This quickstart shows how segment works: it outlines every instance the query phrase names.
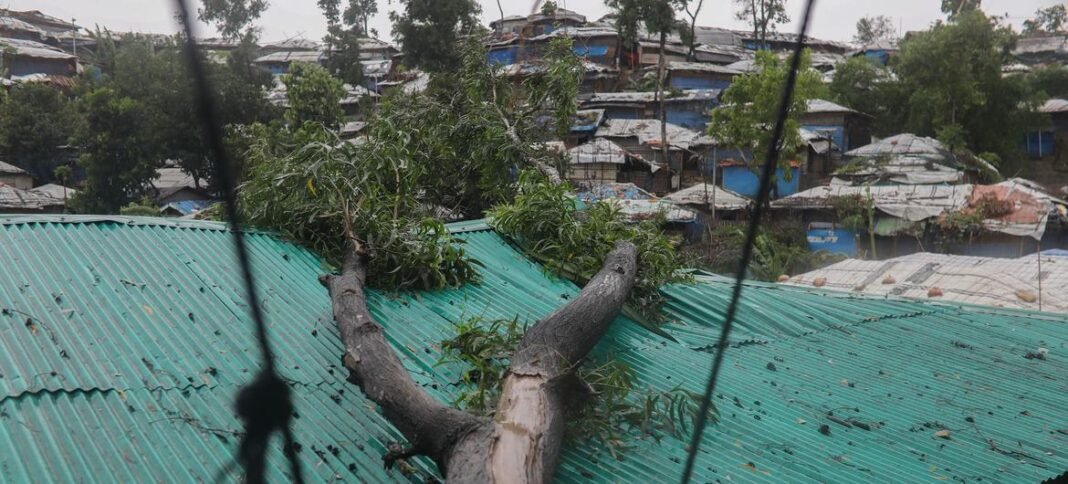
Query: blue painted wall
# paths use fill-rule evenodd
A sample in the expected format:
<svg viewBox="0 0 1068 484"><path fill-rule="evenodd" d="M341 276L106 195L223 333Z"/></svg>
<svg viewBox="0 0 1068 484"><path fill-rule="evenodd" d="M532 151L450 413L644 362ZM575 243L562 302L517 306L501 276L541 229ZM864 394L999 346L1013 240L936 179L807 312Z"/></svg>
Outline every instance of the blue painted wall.
<svg viewBox="0 0 1068 484"><path fill-rule="evenodd" d="M488 63L492 65L510 65L516 63L519 51L518 46L513 46L508 48L492 50L488 52L487 57Z"/></svg>
<svg viewBox="0 0 1068 484"><path fill-rule="evenodd" d="M668 122L674 124L691 129L703 131L707 126L710 120L710 115L699 111L695 111L691 109L682 109L667 107L666 118Z"/></svg>
<svg viewBox="0 0 1068 484"><path fill-rule="evenodd" d="M845 130L844 126L828 125L802 125L803 128L830 136L834 143L838 146L841 151L848 151L849 141L848 136Z"/></svg>
<svg viewBox="0 0 1068 484"><path fill-rule="evenodd" d="M806 234L810 251L826 251L832 253L838 253L853 257L857 256L856 237L856 232L840 228L822 228L810 227Z"/></svg>
<svg viewBox="0 0 1068 484"><path fill-rule="evenodd" d="M8 65L11 76L20 76L36 74L59 75L73 75L71 62L63 60L36 59L19 57ZM10 59L10 56L4 60Z"/></svg>
<svg viewBox="0 0 1068 484"><path fill-rule="evenodd" d="M722 170L724 187L746 197L756 198L759 191L759 185L760 181L756 174L747 167L743 166L724 166ZM784 168L777 168L777 179L778 197L785 197L798 192L801 175L799 168L792 168L792 177L788 182L785 178L785 172ZM777 194L773 193L773 197Z"/></svg>
<svg viewBox="0 0 1068 484"><path fill-rule="evenodd" d="M725 90L731 85L731 81L722 79L716 79L705 76L696 76L672 74L669 80L669 86L678 89L714 89Z"/></svg>

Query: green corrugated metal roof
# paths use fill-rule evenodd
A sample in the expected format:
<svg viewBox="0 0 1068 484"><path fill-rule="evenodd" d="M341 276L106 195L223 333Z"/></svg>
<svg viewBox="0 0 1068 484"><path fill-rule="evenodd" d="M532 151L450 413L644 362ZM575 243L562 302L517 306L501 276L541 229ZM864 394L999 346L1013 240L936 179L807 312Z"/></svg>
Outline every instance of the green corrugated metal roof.
<svg viewBox="0 0 1068 484"><path fill-rule="evenodd" d="M722 421L708 430L697 467L697 481L907 481L987 478L996 481L1036 482L1068 470L1068 416L1060 409L1068 407L1068 317L957 305L930 304L753 284L747 290L717 396ZM232 394L256 371L257 357L229 236L220 225L133 218L9 217L0 220L0 307L9 309L0 319L0 471L7 481L149 481L211 479L233 453L240 428L231 411ZM324 269L312 254L262 233L248 237L281 369L293 383L299 415L295 430L304 464L314 480L424 480L434 467L420 459L412 476L380 468L384 444L400 436L335 368L341 353L326 294L316 279ZM467 243L467 251L483 263L483 283L449 291L400 296L371 294L370 307L413 376L442 401L453 397L459 368L438 365L438 343L452 334L451 322L467 316L537 320L578 292L572 284L549 277L479 222L451 225ZM729 280L698 275L696 284L666 287L673 343L621 318L598 348L632 364L640 384L666 391L679 385L700 392L730 289ZM558 475L560 481L677 481L685 455L685 440L668 437L659 443L642 439L618 461L589 443L568 446ZM276 444L270 470L279 481L286 469ZM847 427L827 417L828 413L879 427ZM1024 358L1041 347L1049 349L1046 360ZM941 427L952 429L949 440L932 436Z"/></svg>

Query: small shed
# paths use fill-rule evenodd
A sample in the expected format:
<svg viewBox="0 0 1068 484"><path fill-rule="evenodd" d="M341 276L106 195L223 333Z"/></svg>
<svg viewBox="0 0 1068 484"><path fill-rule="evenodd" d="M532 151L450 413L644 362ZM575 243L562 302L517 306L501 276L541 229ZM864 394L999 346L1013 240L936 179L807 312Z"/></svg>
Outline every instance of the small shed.
<svg viewBox="0 0 1068 484"><path fill-rule="evenodd" d="M0 183L22 190L26 190L33 187L33 177L26 171L16 166L0 161Z"/></svg>
<svg viewBox="0 0 1068 484"><path fill-rule="evenodd" d="M77 72L77 58L58 49L37 41L0 37L0 65L3 65L8 75L14 77L36 75L74 76Z"/></svg>
<svg viewBox="0 0 1068 484"><path fill-rule="evenodd" d="M1026 149L1029 156L1036 159L1041 158L1052 157L1068 166L1068 100L1055 98L1046 101L1038 110L1045 118L1046 123L1041 129L1028 133L1026 140Z"/></svg>
<svg viewBox="0 0 1068 484"><path fill-rule="evenodd" d="M799 117L803 128L823 134L829 137L841 151L847 151L867 144L871 136L870 124L871 116L833 102L819 99L813 99L808 101L807 111Z"/></svg>
<svg viewBox="0 0 1068 484"><path fill-rule="evenodd" d="M706 63L673 61L666 64L666 85L675 89L706 89L724 90L729 87L736 76L745 74L741 71L719 65ZM655 77L658 67L654 65L646 68L646 74Z"/></svg>

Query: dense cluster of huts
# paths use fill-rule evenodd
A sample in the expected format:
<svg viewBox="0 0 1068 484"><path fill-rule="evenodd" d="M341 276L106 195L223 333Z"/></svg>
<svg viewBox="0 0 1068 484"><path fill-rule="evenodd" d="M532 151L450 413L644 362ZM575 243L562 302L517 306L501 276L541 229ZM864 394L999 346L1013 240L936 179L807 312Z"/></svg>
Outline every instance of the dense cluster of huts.
<svg viewBox="0 0 1068 484"><path fill-rule="evenodd" d="M637 43L624 41L610 17L593 21L574 11L561 9L491 21L486 61L517 81L538 73L539 62L550 41L567 36L586 71L580 90L580 110L567 137L548 143L570 162L569 177L585 199L602 199L608 191L637 219L650 216L647 200L674 207L668 212L690 216L668 218L691 226L687 233L698 234L710 220L744 218L758 190L759 177L746 161L752 154L718 142L707 130L712 114L735 78L753 71L757 46L785 54L797 38L789 34L775 34L762 46L750 32L697 26L693 51L678 36L669 36L665 45L664 99L653 90L661 55L659 37L640 33ZM871 138L871 116L828 100L813 99L801 119L802 150L777 171L772 195L777 216L802 219L814 249L880 258L934 248L945 218L973 212L993 197L1015 204L1012 213L996 214L1004 222L983 222L984 229L958 249L969 254L1022 254L1064 243L1065 212L1057 187L1044 187L1022 180L982 185L997 170L978 157L951 152L935 140L904 134L880 140ZM0 20L5 86L20 82L46 82L68 87L81 67L75 54L95 48L94 35L78 26L40 13L2 10ZM357 138L363 133L365 106L392 89L415 93L427 87L429 75L403 66L402 51L388 42L369 38L359 41L363 82L345 86L343 138ZM1020 142L1031 158L1050 161L1068 157L1068 100L1052 99L1040 108L1050 123ZM161 168L155 186L160 206L174 215L191 215L210 204L211 195L173 165ZM886 64L897 51L892 41L858 47L835 41L806 39L813 54L812 66L829 81L838 65L853 55ZM276 75L286 74L295 62L324 63L328 53L321 42L298 38L263 44L255 62ZM1068 62L1067 36L1046 35L1021 39L1015 53L1018 63L1005 68L1007 76L1043 64ZM841 211L834 208L846 199L862 199L875 210L865 223L843 223ZM237 45L220 39L204 39L201 45L220 58ZM15 201L0 210L62 210L64 206ZM282 107L286 104L286 86L277 79L267 98ZM20 193L8 200L34 200L33 196ZM618 188L593 194L599 185ZM8 184L7 191L23 190Z"/></svg>

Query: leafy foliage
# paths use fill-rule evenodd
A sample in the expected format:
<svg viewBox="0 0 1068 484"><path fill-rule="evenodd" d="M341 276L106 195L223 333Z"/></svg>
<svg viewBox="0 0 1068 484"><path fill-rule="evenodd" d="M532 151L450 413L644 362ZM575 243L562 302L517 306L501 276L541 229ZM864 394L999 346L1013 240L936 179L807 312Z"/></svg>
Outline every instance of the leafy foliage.
<svg viewBox="0 0 1068 484"><path fill-rule="evenodd" d="M772 222L761 226L754 248L753 260L749 268L749 277L764 281L775 281L780 276L807 272L844 260L843 256L822 251L810 252L805 231L795 222ZM745 224L720 221L716 226L709 229L700 242L688 245L683 252L689 266L701 268L714 273L733 276L737 271L745 239Z"/></svg>
<svg viewBox="0 0 1068 484"><path fill-rule="evenodd" d="M146 197L138 201L133 202L121 208L119 214L126 216L146 216L155 217L159 216L161 212L160 210L151 199Z"/></svg>
<svg viewBox="0 0 1068 484"><path fill-rule="evenodd" d="M943 13L947 14L949 20L954 21L964 15L971 13L980 11L982 0L942 0L941 5L941 9Z"/></svg>
<svg viewBox="0 0 1068 484"><path fill-rule="evenodd" d="M578 370L578 377L588 385L592 399L577 406L578 413L569 423L567 435L570 439L598 442L614 455L628 447L627 443L635 434L659 439L666 435L685 437L700 408L700 395L678 387L665 391L637 388L632 368L611 354L594 357ZM490 416L495 412L512 353L522 338L525 328L518 323L518 319L489 321L476 317L455 322L456 336L441 342L443 353L438 365L459 365L464 368L460 383L461 393L453 402L455 406L479 415ZM710 421L718 422L718 410L713 406L710 410Z"/></svg>
<svg viewBox="0 0 1068 484"><path fill-rule="evenodd" d="M398 133L389 138L380 126L373 141L360 145L342 142L333 131L309 122L289 140L294 149L279 154L269 141L261 139L250 151L249 176L241 191L241 204L250 223L280 231L284 235L316 250L337 264L352 247L350 237L356 237L369 256L370 283L389 289L426 288L433 289L462 284L476 278L474 263L467 258L461 245L448 232L441 221L433 217L434 206L426 203L422 195L424 182L434 177L436 168L430 159L413 158L396 139L408 133Z"/></svg>
<svg viewBox="0 0 1068 484"><path fill-rule="evenodd" d="M742 8L735 15L738 20L749 22L752 29L754 38L758 41L762 48L766 48L768 35L769 32L775 32L777 25L789 22L790 18L785 9L786 0L734 0L735 4Z"/></svg>
<svg viewBox="0 0 1068 484"><path fill-rule="evenodd" d="M132 98L122 95L110 88L98 88L84 96L80 104L84 119L75 136L76 143L83 148L79 163L86 169L86 179L83 186L71 203L79 212L92 213L113 213L130 200L138 198L145 194L151 180L155 175L155 165L151 157L151 139L146 120L149 115L144 104Z"/></svg>
<svg viewBox="0 0 1068 484"><path fill-rule="evenodd" d="M307 123L318 123L324 126L336 129L340 127L344 116L340 104L344 94L344 89L341 81L333 77L324 69L318 65L303 63L294 63L291 67L289 73L283 76L282 81L285 85L289 106L284 117L293 126L299 127Z"/></svg>
<svg viewBox="0 0 1068 484"><path fill-rule="evenodd" d="M677 279L675 273L680 267L673 244L660 230L661 220L646 221L638 225L628 224L620 214L618 208L603 202L593 204L584 211L579 211L565 186L548 183L534 172L527 171L520 174L517 193L514 202L497 206L489 212L492 226L521 245L530 255L546 264L549 269L566 278L583 283L594 276L618 240L629 240L638 247L639 271L635 287L631 293L629 303L640 309L652 310L663 300L658 288Z"/></svg>
<svg viewBox="0 0 1068 484"><path fill-rule="evenodd" d="M903 42L894 70L899 79L902 97L896 104L907 113L903 118L905 130L919 135L936 136L961 144L976 152L990 151L1009 159L1019 148L1019 141L1035 120L1033 113L1036 100L1019 76L1002 77L1001 69L1008 59L1007 53L1014 38L1011 30L977 11L958 15L954 23L934 25L930 30L911 36Z"/></svg>
<svg viewBox="0 0 1068 484"><path fill-rule="evenodd" d="M897 36L897 31L893 24L893 20L887 16L882 15L878 16L866 16L858 20L856 24L857 31L853 38L853 43L861 46L871 44L880 41L894 40Z"/></svg>
<svg viewBox="0 0 1068 484"><path fill-rule="evenodd" d="M76 116L71 102L58 91L44 84L28 83L15 86L7 96L0 96L0 159L29 171L40 182L51 181L54 168L61 164L62 153L61 146L66 144L73 133Z"/></svg>
<svg viewBox="0 0 1068 484"><path fill-rule="evenodd" d="M789 71L788 61L781 60L771 52L759 51L756 58L759 67L756 72L737 77L723 95L723 105L712 112L709 133L727 145L751 152L753 156L745 161L754 169L761 165L770 145L773 126L778 116L779 105ZM824 89L819 73L809 68L811 53L806 49L803 53L793 96L786 121L784 135L779 145L780 154L780 167L787 168L790 160L802 145L799 116L807 111L808 100L822 96Z"/></svg>
<svg viewBox="0 0 1068 484"><path fill-rule="evenodd" d="M1023 32L1026 34L1062 32L1068 25L1068 8L1064 3L1037 10L1034 18L1026 20L1023 25Z"/></svg>
<svg viewBox="0 0 1068 484"><path fill-rule="evenodd" d="M203 7L198 10L199 19L215 26L225 38L231 39L238 38L249 31L245 29L264 12L268 6L268 0L203 0Z"/></svg>
<svg viewBox="0 0 1068 484"><path fill-rule="evenodd" d="M430 72L446 72L456 69L460 64L462 56L457 47L462 36L478 31L480 22L478 15L482 12L479 4L473 0L398 0L404 7L403 13L391 12L394 38L402 45L406 64Z"/></svg>

